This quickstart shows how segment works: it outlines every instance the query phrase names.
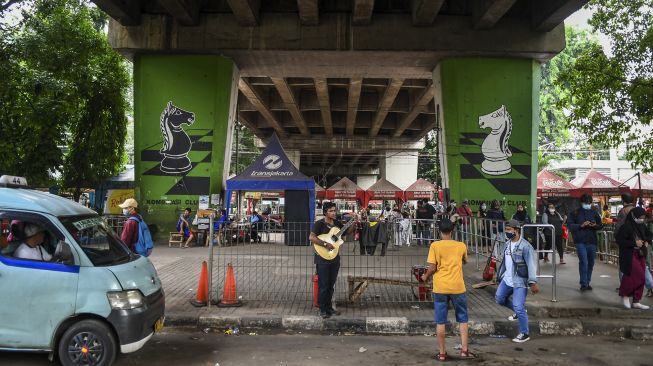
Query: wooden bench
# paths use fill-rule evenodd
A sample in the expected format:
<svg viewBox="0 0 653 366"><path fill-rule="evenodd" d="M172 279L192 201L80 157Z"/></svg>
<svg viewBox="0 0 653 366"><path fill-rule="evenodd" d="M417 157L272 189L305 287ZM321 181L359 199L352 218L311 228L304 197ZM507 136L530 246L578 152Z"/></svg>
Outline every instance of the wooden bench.
<svg viewBox="0 0 653 366"><path fill-rule="evenodd" d="M169 237L169 241L168 243L170 248L173 244L179 244L180 249L181 248L184 242L184 239L182 234L179 234L179 232L170 232Z"/></svg>
<svg viewBox="0 0 653 366"><path fill-rule="evenodd" d="M348 286L348 298L351 303L359 304L363 294L370 283L375 283L392 285L413 287L427 287L432 288L432 282L418 282L414 280L403 280L380 278L365 276L347 276Z"/></svg>

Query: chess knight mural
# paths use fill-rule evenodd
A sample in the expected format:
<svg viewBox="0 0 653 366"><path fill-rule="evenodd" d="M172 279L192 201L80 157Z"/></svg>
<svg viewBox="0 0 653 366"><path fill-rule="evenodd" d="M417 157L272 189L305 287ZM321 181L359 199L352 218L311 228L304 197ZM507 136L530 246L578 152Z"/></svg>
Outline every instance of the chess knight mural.
<svg viewBox="0 0 653 366"><path fill-rule="evenodd" d="M182 124L191 125L195 122L195 114L176 107L171 101L169 101L160 116L160 127L163 140L163 145L160 151L163 158L160 165L162 173L171 174L182 174L191 170L192 166L188 154L191 150L192 146L192 142L188 134L182 128Z"/></svg>
<svg viewBox="0 0 653 366"><path fill-rule="evenodd" d="M484 139L481 149L484 159L481 165L481 170L487 174L496 176L509 174L512 169L508 158L512 157L512 153L509 146L509 141L512 131L512 118L503 104L500 108L488 114L479 117L479 127L483 129L490 128L492 132Z"/></svg>

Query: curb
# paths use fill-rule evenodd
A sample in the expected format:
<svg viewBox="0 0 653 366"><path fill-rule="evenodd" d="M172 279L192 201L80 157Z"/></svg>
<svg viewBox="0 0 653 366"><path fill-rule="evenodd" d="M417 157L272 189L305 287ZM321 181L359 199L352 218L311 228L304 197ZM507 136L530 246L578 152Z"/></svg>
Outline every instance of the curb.
<svg viewBox="0 0 653 366"><path fill-rule="evenodd" d="M193 317L181 314L168 314L166 318L166 327L188 327L221 329L238 326L244 333L264 330L274 332L302 332L313 333L336 332L371 335L432 335L435 331L435 325L431 319L409 319L405 317L367 317L353 318L337 317L326 319L316 316L258 316L250 317L207 315ZM599 335L624 337L639 340L653 340L653 325L645 325L639 320L601 320L558 318L549 318L529 321L530 334L548 336L575 336L582 335L595 336ZM474 319L469 322L470 335L501 335L505 336L517 334L517 323L506 320L488 319ZM458 333L456 323L448 323L446 327L448 333Z"/></svg>

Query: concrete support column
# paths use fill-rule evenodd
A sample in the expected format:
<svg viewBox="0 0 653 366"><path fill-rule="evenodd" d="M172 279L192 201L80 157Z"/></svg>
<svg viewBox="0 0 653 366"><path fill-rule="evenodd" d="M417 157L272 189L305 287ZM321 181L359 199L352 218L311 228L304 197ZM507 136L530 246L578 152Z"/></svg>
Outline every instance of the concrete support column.
<svg viewBox="0 0 653 366"><path fill-rule="evenodd" d="M366 174L362 175L357 175L356 178L356 183L361 189L366 190L375 183L376 183L377 179L377 175L369 175Z"/></svg>
<svg viewBox="0 0 653 366"><path fill-rule="evenodd" d="M148 222L159 225L162 232L173 230L177 221L179 213L185 206L197 210L200 195L216 194L221 192L228 173L237 93L238 70L231 60L218 56L136 55L134 59L135 177L139 207Z"/></svg>
<svg viewBox="0 0 653 366"><path fill-rule="evenodd" d="M405 189L417 180L418 151L386 151L385 156L380 159L380 170L381 176L385 178L392 183L401 189Z"/></svg>
<svg viewBox="0 0 653 366"><path fill-rule="evenodd" d="M526 59L492 58L456 58L443 61L433 73L434 85L441 84L443 110L442 119L445 139L442 152L445 158L444 172L452 198L458 201L467 197L475 211L481 202L496 199L503 201L506 216L510 217L519 203L526 204L534 214L536 201L537 143L540 73L540 66L538 62Z"/></svg>

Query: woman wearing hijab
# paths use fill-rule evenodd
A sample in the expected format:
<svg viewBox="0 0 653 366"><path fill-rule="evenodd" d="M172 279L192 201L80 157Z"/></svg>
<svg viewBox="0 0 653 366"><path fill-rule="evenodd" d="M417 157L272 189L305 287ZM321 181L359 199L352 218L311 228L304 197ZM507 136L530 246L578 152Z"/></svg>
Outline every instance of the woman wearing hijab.
<svg viewBox="0 0 653 366"><path fill-rule="evenodd" d="M528 214L525 209L524 205L519 204L515 213L511 218L519 221L521 225L531 224L532 222ZM530 228L523 228L523 234L524 238L532 242L532 237L531 233ZM538 249L540 248L535 248Z"/></svg>
<svg viewBox="0 0 653 366"><path fill-rule="evenodd" d="M491 238L490 224L488 220L482 220L482 229L483 231L481 239L481 245L485 247L485 246L489 246ZM487 219L488 213L488 208L486 202L482 202L477 213L477 217L484 219Z"/></svg>
<svg viewBox="0 0 653 366"><path fill-rule="evenodd" d="M619 295L622 296L624 307L628 309L632 308L641 309L649 309L649 306L640 303L643 293L645 282L646 259L648 247L651 243L652 234L644 224L645 216L645 210L640 207L635 207L628 214L624 223L619 229L616 234L616 240L619 246L619 260L620 270L623 274L619 290ZM631 306L630 297L632 297L633 301Z"/></svg>

